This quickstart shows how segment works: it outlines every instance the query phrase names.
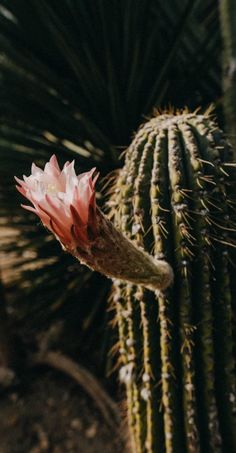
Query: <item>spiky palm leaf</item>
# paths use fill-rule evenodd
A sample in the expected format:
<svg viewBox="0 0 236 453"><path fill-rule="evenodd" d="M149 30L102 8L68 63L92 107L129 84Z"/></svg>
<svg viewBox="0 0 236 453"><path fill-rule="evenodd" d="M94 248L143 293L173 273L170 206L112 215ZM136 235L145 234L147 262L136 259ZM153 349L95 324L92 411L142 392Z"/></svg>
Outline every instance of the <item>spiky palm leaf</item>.
<svg viewBox="0 0 236 453"><path fill-rule="evenodd" d="M153 108L173 104L178 107L187 104L191 107L207 104L217 99L220 93L220 67L219 54L220 38L216 0L170 0L165 2L153 0L63 0L59 2L55 0L0 0L0 175L1 193L0 215L2 226L11 225L15 230L15 234L5 245L6 253L14 253L19 258L15 262L10 288L18 290L13 299L21 302L16 311L20 320L32 327L42 319L49 319L59 311L70 312L75 319L94 319L97 305L101 304L107 289L103 284L104 280L73 261L60 251L58 244L35 222L35 217L20 211L20 198L14 190L13 174L29 173L31 160L42 165L54 151L62 162L73 157L79 169L88 169L95 165L105 175L119 166L119 155L122 148L128 144L132 134L144 116L150 114Z"/></svg>

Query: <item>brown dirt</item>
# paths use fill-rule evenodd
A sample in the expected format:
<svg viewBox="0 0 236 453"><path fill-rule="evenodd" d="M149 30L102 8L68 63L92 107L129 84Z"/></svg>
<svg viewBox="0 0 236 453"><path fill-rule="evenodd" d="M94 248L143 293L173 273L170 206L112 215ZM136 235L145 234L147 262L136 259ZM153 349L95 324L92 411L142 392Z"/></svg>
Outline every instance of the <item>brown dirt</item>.
<svg viewBox="0 0 236 453"><path fill-rule="evenodd" d="M125 429L118 426L116 431L110 427L99 410L97 405L87 394L82 387L66 374L44 366L37 366L31 370L27 369L19 379L19 383L14 388L6 389L0 387L0 453L128 453L128 449L125 444L124 435ZM11 266L22 259L16 257L14 253L5 253L0 250L0 264L1 278L6 287L11 281L17 282L18 278L17 270ZM0 227L0 246L9 241L9 237L16 234L15 230Z"/></svg>
<svg viewBox="0 0 236 453"><path fill-rule="evenodd" d="M23 384L8 392L3 392L0 396L0 453L124 453L125 449L118 426L116 434L109 428L94 403L74 381L61 373L54 370L43 367L30 372L23 380Z"/></svg>

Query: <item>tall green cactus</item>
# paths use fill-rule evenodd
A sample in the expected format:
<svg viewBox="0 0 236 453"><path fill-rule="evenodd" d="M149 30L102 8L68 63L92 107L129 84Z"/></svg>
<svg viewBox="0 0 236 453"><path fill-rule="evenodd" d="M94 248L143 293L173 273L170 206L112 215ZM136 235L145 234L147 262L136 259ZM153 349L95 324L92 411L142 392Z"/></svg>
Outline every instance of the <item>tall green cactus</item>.
<svg viewBox="0 0 236 453"><path fill-rule="evenodd" d="M117 179L111 205L116 226L128 237L158 259L165 259L173 266L175 277L174 285L166 291L153 293L140 287L115 280L113 296L119 333L120 379L126 386L127 410L132 448L135 453L188 453L228 453L236 451L236 426L235 365L232 317L232 299L234 279L231 269L230 245L235 234L234 203L230 194L232 178L229 174L232 168L228 163L232 158L232 149L210 115L191 114L185 112L178 114L159 114L141 127L126 153L125 164Z"/></svg>

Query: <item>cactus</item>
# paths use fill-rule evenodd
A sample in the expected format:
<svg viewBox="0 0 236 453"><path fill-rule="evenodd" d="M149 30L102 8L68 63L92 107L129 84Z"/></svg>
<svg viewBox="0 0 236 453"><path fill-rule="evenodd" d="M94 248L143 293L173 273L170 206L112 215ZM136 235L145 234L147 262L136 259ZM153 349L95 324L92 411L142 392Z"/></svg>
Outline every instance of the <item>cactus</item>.
<svg viewBox="0 0 236 453"><path fill-rule="evenodd" d="M232 317L232 305L233 283L231 247L235 236L234 205L231 192L233 166L229 163L232 159L232 149L209 112L202 115L184 111L177 114L169 113L157 115L141 127L127 151L124 164L115 183L115 189L110 201L110 216L123 234L158 260L165 259L173 266L175 278L173 286L167 290L152 292L140 286L115 280L112 294L119 334L119 376L126 389L127 410L132 450L136 453L210 453L231 452L236 451L236 419L234 339Z"/></svg>

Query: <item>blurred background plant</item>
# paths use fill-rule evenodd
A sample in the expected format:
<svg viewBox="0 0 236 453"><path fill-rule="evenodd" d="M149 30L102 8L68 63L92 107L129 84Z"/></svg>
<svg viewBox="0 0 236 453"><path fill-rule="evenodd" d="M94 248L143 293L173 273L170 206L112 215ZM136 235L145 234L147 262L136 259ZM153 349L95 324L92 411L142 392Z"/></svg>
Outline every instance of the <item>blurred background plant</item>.
<svg viewBox="0 0 236 453"><path fill-rule="evenodd" d="M29 350L33 349L42 332L56 325L56 344L63 350L86 362L95 363L99 374L104 375L113 365L107 354L114 342L114 333L107 322L113 316L107 311L110 286L110 281L82 266L64 253L54 238L45 231L34 216L22 210L20 206L22 199L15 189L13 176L29 175L32 160L41 167L54 152L61 163L75 158L77 171L89 170L94 165L101 173L98 202L103 207L106 200L103 188L109 175L122 165L122 152L128 146L137 127L157 108L175 107L204 108L214 102L218 118L222 123L221 54L222 47L217 0L96 0L12 0L0 0L0 186L1 263L7 310L13 327Z"/></svg>

